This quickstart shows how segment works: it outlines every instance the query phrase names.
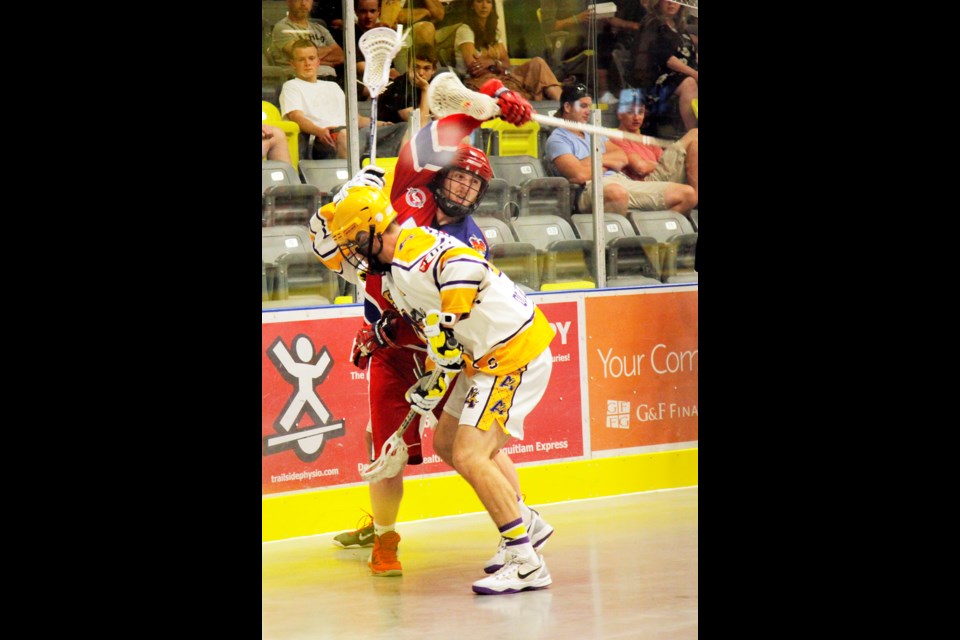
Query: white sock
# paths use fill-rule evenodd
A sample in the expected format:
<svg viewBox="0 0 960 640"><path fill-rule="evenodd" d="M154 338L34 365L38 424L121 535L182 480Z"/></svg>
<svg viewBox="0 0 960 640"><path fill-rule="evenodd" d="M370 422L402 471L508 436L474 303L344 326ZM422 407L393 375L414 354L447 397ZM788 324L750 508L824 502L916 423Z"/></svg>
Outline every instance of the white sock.
<svg viewBox="0 0 960 640"><path fill-rule="evenodd" d="M518 503L521 516L525 525L528 529L531 522L532 517L532 513L529 507L526 505L521 497L517 497Z"/></svg>
<svg viewBox="0 0 960 640"><path fill-rule="evenodd" d="M530 542L528 542L523 544L514 546L507 546L508 554L521 559L528 564L539 565L540 563L538 555Z"/></svg>
<svg viewBox="0 0 960 640"><path fill-rule="evenodd" d="M395 525L381 525L374 522L374 531L377 536L381 536L387 532L395 531Z"/></svg>

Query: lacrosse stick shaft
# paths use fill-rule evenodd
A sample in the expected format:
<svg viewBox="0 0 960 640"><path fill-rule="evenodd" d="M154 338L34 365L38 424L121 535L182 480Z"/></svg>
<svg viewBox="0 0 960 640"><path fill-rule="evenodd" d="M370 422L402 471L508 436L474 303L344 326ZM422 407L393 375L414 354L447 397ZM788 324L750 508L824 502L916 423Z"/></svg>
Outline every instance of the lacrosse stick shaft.
<svg viewBox="0 0 960 640"><path fill-rule="evenodd" d="M660 146L667 146L660 143L659 139L649 136L622 131L622 130L593 125L588 123L582 123L534 113L530 118L541 124L556 127L586 132L624 140L631 140L647 144L657 144Z"/></svg>
<svg viewBox="0 0 960 640"><path fill-rule="evenodd" d="M377 126L377 96L371 97L370 126L370 158L369 162L371 166L375 165L376 157L376 146L377 140L376 136Z"/></svg>
<svg viewBox="0 0 960 640"><path fill-rule="evenodd" d="M455 74L451 72L437 74L430 84L429 102L431 110L440 117L455 113L464 113L480 120L486 120L501 114L500 109L494 98L466 88ZM571 121L545 115L533 113L531 119L544 125L591 133L624 140L631 140L666 147L673 142L652 137L585 123Z"/></svg>

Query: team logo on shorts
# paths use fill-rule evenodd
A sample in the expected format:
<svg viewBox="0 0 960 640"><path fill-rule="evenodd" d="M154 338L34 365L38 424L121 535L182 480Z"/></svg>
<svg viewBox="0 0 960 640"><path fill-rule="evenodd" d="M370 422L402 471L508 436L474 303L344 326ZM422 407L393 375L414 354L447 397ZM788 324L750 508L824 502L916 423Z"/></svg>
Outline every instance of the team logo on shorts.
<svg viewBox="0 0 960 640"><path fill-rule="evenodd" d="M478 396L479 394L477 386L472 386L469 390L465 399L465 403L471 408L475 408L478 401Z"/></svg>
<svg viewBox="0 0 960 640"><path fill-rule="evenodd" d="M405 198L407 204L412 207L421 208L426 204L426 197L423 191L419 188L408 188Z"/></svg>
<svg viewBox="0 0 960 640"><path fill-rule="evenodd" d="M503 388L507 388L512 391L516 390L517 380L513 375L506 375L501 381L498 385L498 387Z"/></svg>

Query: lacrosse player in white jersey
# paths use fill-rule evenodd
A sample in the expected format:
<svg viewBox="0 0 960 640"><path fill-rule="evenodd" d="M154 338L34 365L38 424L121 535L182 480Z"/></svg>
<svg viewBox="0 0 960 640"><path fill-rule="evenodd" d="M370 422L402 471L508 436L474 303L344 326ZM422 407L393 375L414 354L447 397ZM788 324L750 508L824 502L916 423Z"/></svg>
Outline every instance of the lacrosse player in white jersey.
<svg viewBox="0 0 960 640"><path fill-rule="evenodd" d="M552 368L551 341L556 333L540 309L504 274L475 250L447 234L425 227L401 227L396 221L396 213L378 189L371 187L355 188L337 205L328 229L346 263L359 270L382 274L382 291L425 340L429 359L444 372L432 388L411 387L406 394L414 409L424 413L432 411L451 387L433 439L436 453L462 475L473 488L500 532L505 564L493 574L473 583L473 591L480 594L504 594L547 587L552 581L543 557L533 548L521 515L514 489L491 458L512 438L524 439L524 421L544 395Z"/></svg>

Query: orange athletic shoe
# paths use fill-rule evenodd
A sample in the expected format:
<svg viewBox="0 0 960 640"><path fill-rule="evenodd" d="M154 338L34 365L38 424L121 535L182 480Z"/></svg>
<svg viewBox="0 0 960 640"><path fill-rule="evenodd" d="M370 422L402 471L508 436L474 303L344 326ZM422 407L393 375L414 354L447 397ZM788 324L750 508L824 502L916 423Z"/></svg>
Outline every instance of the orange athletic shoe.
<svg viewBox="0 0 960 640"><path fill-rule="evenodd" d="M374 576L402 576L402 567L397 557L397 553L400 536L396 531L390 531L381 536L375 536L373 548L369 559L368 564Z"/></svg>

